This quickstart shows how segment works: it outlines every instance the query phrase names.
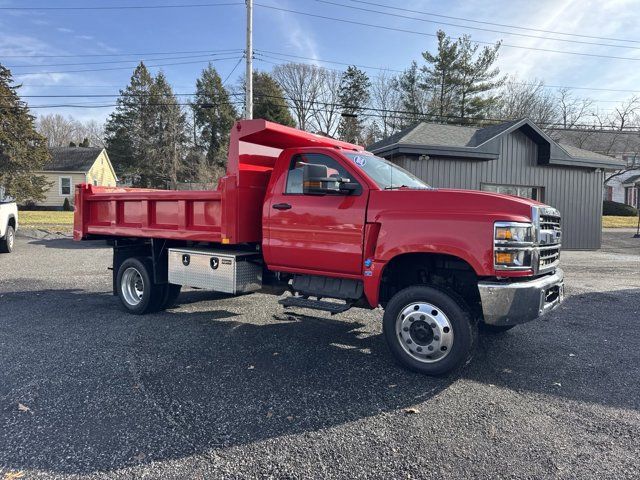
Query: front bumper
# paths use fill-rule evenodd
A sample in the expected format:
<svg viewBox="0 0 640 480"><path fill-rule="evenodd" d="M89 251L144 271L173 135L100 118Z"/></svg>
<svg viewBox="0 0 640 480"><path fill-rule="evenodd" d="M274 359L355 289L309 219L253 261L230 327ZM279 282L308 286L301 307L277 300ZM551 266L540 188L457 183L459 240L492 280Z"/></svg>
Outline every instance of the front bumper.
<svg viewBox="0 0 640 480"><path fill-rule="evenodd" d="M484 318L484 322L491 325L502 326L513 325L527 322L537 318L556 308L564 300L564 272L558 268L553 274L547 275L528 281L520 282L516 281L507 283L494 281L483 281L478 284Z"/></svg>

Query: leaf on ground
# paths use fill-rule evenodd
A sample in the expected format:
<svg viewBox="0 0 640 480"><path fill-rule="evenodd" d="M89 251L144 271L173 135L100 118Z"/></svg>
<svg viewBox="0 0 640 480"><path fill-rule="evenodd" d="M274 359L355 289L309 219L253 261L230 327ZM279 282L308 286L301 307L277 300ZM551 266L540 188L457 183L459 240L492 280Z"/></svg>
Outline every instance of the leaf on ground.
<svg viewBox="0 0 640 480"><path fill-rule="evenodd" d="M146 455L142 452L140 452L133 457L134 460L139 462L144 460L146 457Z"/></svg>
<svg viewBox="0 0 640 480"><path fill-rule="evenodd" d="M412 407L413 408L407 408L403 411L407 414L416 414L420 413L420 410Z"/></svg>
<svg viewBox="0 0 640 480"><path fill-rule="evenodd" d="M388 388L393 388L397 387L397 384L390 384L389 383Z"/></svg>
<svg viewBox="0 0 640 480"><path fill-rule="evenodd" d="M33 411L27 406L21 403L18 403L18 409L20 412L33 414Z"/></svg>
<svg viewBox="0 0 640 480"><path fill-rule="evenodd" d="M17 471L15 472L8 472L4 474L3 480L15 480L19 479L24 478L25 475L23 471Z"/></svg>
<svg viewBox="0 0 640 480"><path fill-rule="evenodd" d="M268 413L267 411L266 418L271 418L273 416L273 412L269 411Z"/></svg>
<svg viewBox="0 0 640 480"><path fill-rule="evenodd" d="M559 387L561 387L562 386L560 382L554 382L553 385Z"/></svg>
<svg viewBox="0 0 640 480"><path fill-rule="evenodd" d="M249 365L248 368L249 370L253 370L255 367L254 365Z"/></svg>
<svg viewBox="0 0 640 480"><path fill-rule="evenodd" d="M571 353L570 352L569 357L574 357L577 355L572 353Z"/></svg>
<svg viewBox="0 0 640 480"><path fill-rule="evenodd" d="M286 416L287 420L291 421L295 418L292 416L287 416L287 418Z"/></svg>

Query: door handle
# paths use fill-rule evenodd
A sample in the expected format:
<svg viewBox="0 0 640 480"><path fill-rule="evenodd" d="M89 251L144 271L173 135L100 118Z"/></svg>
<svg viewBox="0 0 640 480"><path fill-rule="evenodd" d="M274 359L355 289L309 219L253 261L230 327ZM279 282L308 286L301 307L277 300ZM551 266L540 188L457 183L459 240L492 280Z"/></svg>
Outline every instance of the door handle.
<svg viewBox="0 0 640 480"><path fill-rule="evenodd" d="M275 204L272 206L274 209L281 210L287 210L292 208L292 206L290 204L286 203L277 203L279 204Z"/></svg>

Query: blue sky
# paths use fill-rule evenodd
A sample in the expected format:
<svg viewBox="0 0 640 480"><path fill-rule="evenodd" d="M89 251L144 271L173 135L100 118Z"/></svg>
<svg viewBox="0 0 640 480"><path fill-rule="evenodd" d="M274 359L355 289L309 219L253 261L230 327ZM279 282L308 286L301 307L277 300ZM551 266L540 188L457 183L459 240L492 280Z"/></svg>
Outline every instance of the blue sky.
<svg viewBox="0 0 640 480"><path fill-rule="evenodd" d="M569 33L629 40L625 42L548 34L423 15L343 0L330 0L335 3L421 18L435 23L400 18L309 0L261 0L256 3L314 14L420 32L424 35L386 30L344 23L256 6L254 21L256 57L255 68L267 71L286 58L259 52L264 50L314 59L301 61L342 69L341 65L321 62L326 60L399 70L404 69L426 49L434 49L434 32L441 27L453 38L468 32L474 41L491 42L502 39L504 43L499 60L501 70L522 80L541 79L547 84L625 90L620 92L576 89L576 95L592 97L602 111L606 111L635 92L640 92L640 0L588 1L577 0L507 1L482 1L370 0L376 3L435 14ZM220 58L215 64L223 78L229 76L229 84L235 84L245 68L238 60L245 43L245 5L230 5L217 7L123 10L66 10L62 11L2 10L0 16L0 63L10 66L16 79L24 83L22 95L115 94L126 85L136 62L142 59L148 64L183 63L150 68L154 72L162 68L177 93L192 93L196 77L210 58ZM235 0L83 0L0 0L0 7L51 7L185 4L231 2ZM112 108L66 108L37 108L37 114L55 112L83 119L105 119ZM114 98L28 98L30 105L73 104L112 104ZM632 58L637 60L603 58L512 48L507 45ZM542 37L534 38L474 30L469 27L494 29ZM25 55L98 55L94 57L15 57ZM606 43L610 46L557 41L553 37L586 42ZM234 49L208 57L203 51L211 52ZM442 25L437 22L455 23L469 28ZM150 55L111 56L126 53L146 53ZM379 70L367 69L372 76Z"/></svg>

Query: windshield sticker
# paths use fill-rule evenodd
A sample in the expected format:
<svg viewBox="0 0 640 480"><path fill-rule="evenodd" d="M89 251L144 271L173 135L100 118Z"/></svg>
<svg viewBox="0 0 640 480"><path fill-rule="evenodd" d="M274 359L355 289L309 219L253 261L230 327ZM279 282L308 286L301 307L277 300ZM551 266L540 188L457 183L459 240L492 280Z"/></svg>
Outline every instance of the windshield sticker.
<svg viewBox="0 0 640 480"><path fill-rule="evenodd" d="M354 158L353 159L355 164L361 167L365 166L366 164L366 158L359 156L354 156Z"/></svg>

